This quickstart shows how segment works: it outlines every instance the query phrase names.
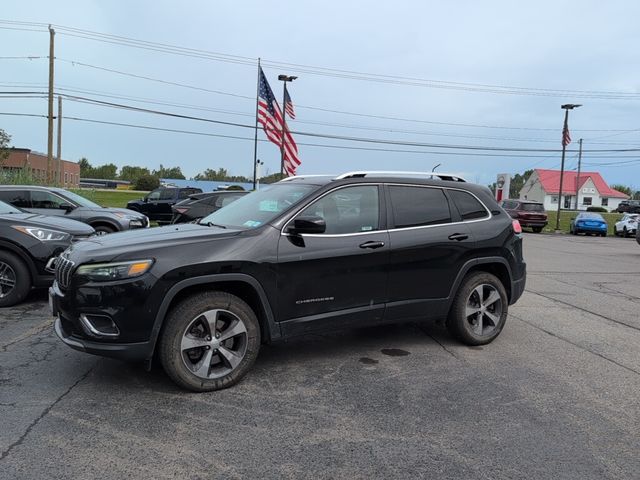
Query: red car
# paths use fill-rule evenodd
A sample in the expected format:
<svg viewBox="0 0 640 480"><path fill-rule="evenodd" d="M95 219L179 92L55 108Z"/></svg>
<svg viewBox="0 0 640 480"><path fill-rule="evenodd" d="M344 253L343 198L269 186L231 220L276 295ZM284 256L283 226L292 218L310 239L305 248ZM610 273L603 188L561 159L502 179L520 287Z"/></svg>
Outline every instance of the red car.
<svg viewBox="0 0 640 480"><path fill-rule="evenodd" d="M540 233L548 223L548 219L547 214L542 203L522 200L512 200L511 199L502 201L501 206L511 217L517 219L522 227L529 227L536 233Z"/></svg>

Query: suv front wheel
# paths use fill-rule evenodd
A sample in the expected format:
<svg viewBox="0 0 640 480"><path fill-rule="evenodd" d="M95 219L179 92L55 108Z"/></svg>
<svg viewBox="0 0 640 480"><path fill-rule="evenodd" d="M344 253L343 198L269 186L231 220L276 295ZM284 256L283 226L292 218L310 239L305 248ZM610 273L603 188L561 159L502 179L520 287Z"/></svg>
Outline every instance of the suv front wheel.
<svg viewBox="0 0 640 480"><path fill-rule="evenodd" d="M225 292L208 291L191 296L179 303L167 317L164 330L160 339L159 352L162 365L169 377L182 387L198 392L217 390L229 387L240 381L250 368L257 357L261 342L260 329L255 313L248 304L238 297Z"/></svg>
<svg viewBox="0 0 640 480"><path fill-rule="evenodd" d="M499 335L504 326L508 311L508 301L505 289L501 281L494 275L484 272L473 272L465 277L454 299L447 321L447 327L451 334L467 345L481 345L490 343Z"/></svg>

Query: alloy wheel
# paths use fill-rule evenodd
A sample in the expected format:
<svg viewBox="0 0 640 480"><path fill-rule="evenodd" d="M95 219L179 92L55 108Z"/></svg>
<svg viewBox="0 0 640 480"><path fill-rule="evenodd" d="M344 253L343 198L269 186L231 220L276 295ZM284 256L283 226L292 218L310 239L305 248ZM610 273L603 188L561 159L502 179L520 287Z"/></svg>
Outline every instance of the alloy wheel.
<svg viewBox="0 0 640 480"><path fill-rule="evenodd" d="M7 263L0 261L0 298L3 298L10 294L14 288L16 283L16 274L13 268Z"/></svg>
<svg viewBox="0 0 640 480"><path fill-rule="evenodd" d="M465 314L466 320L474 334L480 336L490 335L499 325L503 310L503 303L500 295L497 289L493 286L489 284L481 284L472 290L467 300Z"/></svg>
<svg viewBox="0 0 640 480"><path fill-rule="evenodd" d="M204 379L215 379L223 377L233 371L242 361L247 351L247 328L243 320L230 311L222 309L213 309L199 315L190 322L183 334L180 347L182 360L187 369L197 376Z"/></svg>

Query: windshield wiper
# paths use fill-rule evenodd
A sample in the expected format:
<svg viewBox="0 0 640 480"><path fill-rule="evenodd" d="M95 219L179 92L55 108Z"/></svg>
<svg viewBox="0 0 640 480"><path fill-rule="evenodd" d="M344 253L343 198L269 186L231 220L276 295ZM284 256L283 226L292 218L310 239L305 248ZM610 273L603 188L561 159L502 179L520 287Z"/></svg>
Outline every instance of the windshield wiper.
<svg viewBox="0 0 640 480"><path fill-rule="evenodd" d="M204 223L199 223L205 225L209 227L214 226L214 227L218 227L224 229L228 228L227 227L223 225L217 224L211 222L208 222Z"/></svg>

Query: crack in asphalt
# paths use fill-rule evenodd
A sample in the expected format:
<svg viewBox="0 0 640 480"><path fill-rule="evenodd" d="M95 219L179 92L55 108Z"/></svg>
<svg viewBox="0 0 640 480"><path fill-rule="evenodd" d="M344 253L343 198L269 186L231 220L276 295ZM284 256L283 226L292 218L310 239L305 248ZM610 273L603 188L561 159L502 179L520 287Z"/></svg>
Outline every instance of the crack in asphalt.
<svg viewBox="0 0 640 480"><path fill-rule="evenodd" d="M0 352L6 352L7 348L28 338L31 336L36 335L44 331L52 326L53 320L49 320L43 324L35 327L14 339L0 346Z"/></svg>
<svg viewBox="0 0 640 480"><path fill-rule="evenodd" d="M11 452L15 448L21 445L25 439L36 425L65 397L79 384L84 380L85 380L98 364L100 360L97 360L87 371L52 403L44 409L42 413L29 425L21 436L4 450L0 455L0 461L4 460Z"/></svg>
<svg viewBox="0 0 640 480"><path fill-rule="evenodd" d="M563 301L541 293L532 290L526 289L526 292L532 293L552 301L566 305L577 309L584 312L604 319L609 321L635 330L640 331L640 327L632 325L626 323L606 316L581 307L568 302Z"/></svg>
<svg viewBox="0 0 640 480"><path fill-rule="evenodd" d="M535 328L553 337L570 344L580 349L590 353L631 372L637 375L640 375L640 371L634 369L616 361L604 355L594 351L570 340L554 333L522 318L517 316L510 313L509 316L514 318Z"/></svg>
<svg viewBox="0 0 640 480"><path fill-rule="evenodd" d="M430 338L442 348L443 350L456 359L459 360L459 358L443 344L427 331L421 325L417 324L414 325L423 333Z"/></svg>

